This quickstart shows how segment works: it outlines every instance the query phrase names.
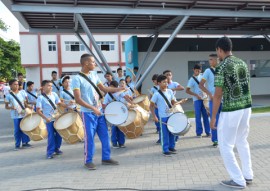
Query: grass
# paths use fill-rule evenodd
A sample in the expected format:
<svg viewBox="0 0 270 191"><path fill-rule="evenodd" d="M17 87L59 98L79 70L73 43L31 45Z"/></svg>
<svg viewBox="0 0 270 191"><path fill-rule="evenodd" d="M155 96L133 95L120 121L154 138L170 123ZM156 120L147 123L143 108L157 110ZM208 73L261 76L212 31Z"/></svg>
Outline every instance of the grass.
<svg viewBox="0 0 270 191"><path fill-rule="evenodd" d="M270 106L268 107L262 107L252 108L252 113L263 113L270 112ZM195 118L195 116L194 111L186 111L185 114L186 114L188 118Z"/></svg>

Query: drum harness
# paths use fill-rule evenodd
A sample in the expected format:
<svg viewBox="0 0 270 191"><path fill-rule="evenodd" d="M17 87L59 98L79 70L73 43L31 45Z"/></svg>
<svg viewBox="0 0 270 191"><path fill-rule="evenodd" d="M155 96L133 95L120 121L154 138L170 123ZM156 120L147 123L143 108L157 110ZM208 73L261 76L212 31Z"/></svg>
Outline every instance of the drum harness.
<svg viewBox="0 0 270 191"><path fill-rule="evenodd" d="M16 95L12 92L10 92L10 96L11 94L17 102L24 111L25 109L25 108L21 102Z"/></svg>

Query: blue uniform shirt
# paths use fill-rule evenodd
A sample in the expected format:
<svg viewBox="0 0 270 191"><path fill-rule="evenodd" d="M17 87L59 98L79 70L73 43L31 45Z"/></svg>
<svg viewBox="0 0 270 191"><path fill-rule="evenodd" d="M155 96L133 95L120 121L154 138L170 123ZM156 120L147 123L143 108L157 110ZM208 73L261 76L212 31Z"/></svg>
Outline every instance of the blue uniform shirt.
<svg viewBox="0 0 270 191"><path fill-rule="evenodd" d="M154 95L155 92L157 92L159 90L159 86L157 85L157 86L153 86L153 87L151 87L150 91L151 95ZM156 87L155 89L154 87ZM157 89L156 88L157 88Z"/></svg>
<svg viewBox="0 0 270 191"><path fill-rule="evenodd" d="M168 89L172 89L177 87L179 84L178 82L171 81L173 82L169 83L168 84ZM173 91L174 96L176 93L176 91Z"/></svg>
<svg viewBox="0 0 270 191"><path fill-rule="evenodd" d="M54 110L50 103L43 95L39 95L37 99L36 106L36 107L41 109L44 115L48 118L52 118L53 113L54 115ZM57 104L60 103L60 100L58 96L55 92L53 92L49 95L47 95L50 100L51 98L51 100L55 105L56 108L57 106Z"/></svg>
<svg viewBox="0 0 270 191"><path fill-rule="evenodd" d="M60 90L60 85L59 84L60 83L60 80L56 80L54 81L54 84L52 84L52 87L53 88L52 91L58 94L59 92L58 89L56 87L57 86L59 89ZM54 84L55 84L55 85ZM55 85L56 85L56 86Z"/></svg>
<svg viewBox="0 0 270 191"><path fill-rule="evenodd" d="M26 91L28 100L28 103L32 104L36 102L37 99ZM37 96L37 92L34 90L29 93L31 93L36 96Z"/></svg>
<svg viewBox="0 0 270 191"><path fill-rule="evenodd" d="M73 90L79 89L81 94L81 99L87 103L95 107L100 110L102 109L101 104L99 100L99 96L95 89L94 88L86 79L79 75L76 75L72 81L72 84ZM96 86L101 83L96 71L91 71L87 76ZM93 112L91 109L81 106L81 112Z"/></svg>
<svg viewBox="0 0 270 191"><path fill-rule="evenodd" d="M158 91L156 92L155 92L151 99L151 102L155 103L158 109L159 117L162 118L168 117L172 114L169 110L169 106L167 104L165 100ZM168 89L167 88L166 92L163 92L163 93L166 97L171 104L172 99L173 100L176 100L172 90Z"/></svg>
<svg viewBox="0 0 270 191"><path fill-rule="evenodd" d="M197 83L193 78L194 77L191 77L188 82L187 87L191 89L190 90L194 93L199 95L202 96L203 94L202 90L200 89L198 84ZM199 75L195 77L200 82L202 78L202 76L200 73ZM193 101L197 101L199 99L195 96L191 96L193 97Z"/></svg>
<svg viewBox="0 0 270 191"><path fill-rule="evenodd" d="M118 78L120 77L116 77L113 79L119 83L121 79L125 80L125 76L121 76L123 77Z"/></svg>
<svg viewBox="0 0 270 191"><path fill-rule="evenodd" d="M215 77L213 73L210 68L207 68L203 74L203 77L202 78L206 80L206 85L207 85L206 87L209 92L210 92L213 96L215 92L214 81L214 77Z"/></svg>
<svg viewBox="0 0 270 191"><path fill-rule="evenodd" d="M11 94L7 94L5 100L6 103L9 103L9 106L14 106L16 108L20 108L17 110L10 110L10 114L12 119L22 118L25 116L20 114L19 115L18 111L22 110L22 109L19 104L16 100ZM16 97L17 97L24 107L25 107L24 103L26 99L26 96L24 92L22 91L20 91L16 94L13 92Z"/></svg>

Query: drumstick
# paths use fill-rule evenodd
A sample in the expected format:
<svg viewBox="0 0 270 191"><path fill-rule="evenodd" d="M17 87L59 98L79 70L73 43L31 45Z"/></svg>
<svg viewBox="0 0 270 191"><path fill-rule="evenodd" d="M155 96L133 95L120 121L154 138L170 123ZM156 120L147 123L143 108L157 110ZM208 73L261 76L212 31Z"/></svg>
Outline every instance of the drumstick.
<svg viewBox="0 0 270 191"><path fill-rule="evenodd" d="M103 113L103 115L108 115L115 116L119 114L107 113Z"/></svg>
<svg viewBox="0 0 270 191"><path fill-rule="evenodd" d="M187 101L189 99L187 98L181 100L180 101L175 103L174 105L181 104L183 102Z"/></svg>
<svg viewBox="0 0 270 191"><path fill-rule="evenodd" d="M171 126L164 122L160 121L161 123L167 125L168 127L175 128Z"/></svg>
<svg viewBox="0 0 270 191"><path fill-rule="evenodd" d="M153 94L148 88L147 90L152 96Z"/></svg>

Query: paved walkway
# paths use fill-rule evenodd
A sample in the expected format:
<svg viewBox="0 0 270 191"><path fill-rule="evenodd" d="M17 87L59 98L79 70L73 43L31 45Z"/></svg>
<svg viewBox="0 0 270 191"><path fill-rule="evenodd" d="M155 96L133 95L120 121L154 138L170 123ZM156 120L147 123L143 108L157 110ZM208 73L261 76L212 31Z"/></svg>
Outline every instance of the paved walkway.
<svg viewBox="0 0 270 191"><path fill-rule="evenodd" d="M81 143L70 145L63 143L62 150L64 154L51 160L45 159L46 141L32 142L34 148L17 151L13 151L14 146L13 133L13 126L8 111L3 109L3 104L0 104L0 190L6 191L13 190L17 191L22 190L28 190L46 188L64 187L67 189L49 189L53 191L75 189L95 190L99 189L106 190L126 188L145 190L213 190L224 191L231 190L220 185L218 181L229 178L224 168L218 149L210 147L211 143L209 138L195 138L194 125L187 135L180 140L176 147L178 154L172 157L165 157L161 155L161 150L160 146L156 145L157 135L154 128L150 122L146 127L145 132L141 138L126 141L127 148L123 149L112 149L112 157L120 162L120 166L101 166L101 145L98 139L96 139L96 152L94 160L97 166L97 171L88 171L83 166L83 144ZM254 182L252 186L248 186L245 190L256 191L270 191L270 164L269 160L270 156L270 114L257 115L252 116L251 123L251 127L249 140L251 147L253 166L255 177Z"/></svg>

